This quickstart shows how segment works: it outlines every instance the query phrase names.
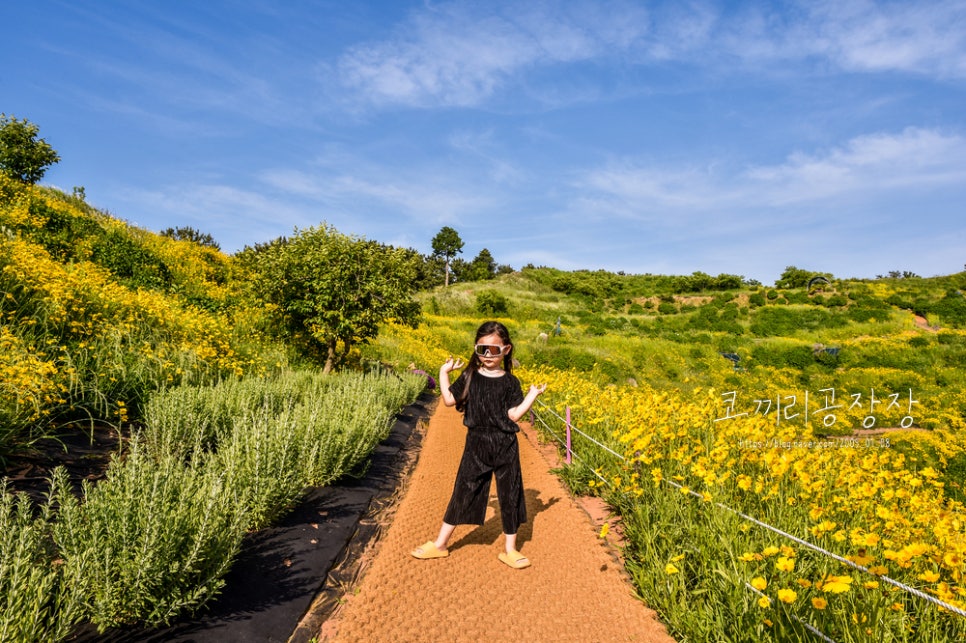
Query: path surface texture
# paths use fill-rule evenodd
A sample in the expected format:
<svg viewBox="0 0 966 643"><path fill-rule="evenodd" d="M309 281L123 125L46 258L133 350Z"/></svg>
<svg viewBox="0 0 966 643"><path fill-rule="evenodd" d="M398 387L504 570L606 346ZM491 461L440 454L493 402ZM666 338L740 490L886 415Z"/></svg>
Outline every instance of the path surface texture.
<svg viewBox="0 0 966 643"><path fill-rule="evenodd" d="M638 600L614 553L599 538L589 516L570 496L529 437L519 434L528 521L519 531L517 548L533 562L529 568L515 571L497 559L504 546L494 484L484 526L459 526L449 544L449 557L422 561L411 556L410 550L436 537L453 485L466 433L460 413L440 403L431 417L417 464L393 517L358 585L347 594L344 603L324 625L319 638L325 642L534 641L624 642L673 641L651 610Z"/></svg>

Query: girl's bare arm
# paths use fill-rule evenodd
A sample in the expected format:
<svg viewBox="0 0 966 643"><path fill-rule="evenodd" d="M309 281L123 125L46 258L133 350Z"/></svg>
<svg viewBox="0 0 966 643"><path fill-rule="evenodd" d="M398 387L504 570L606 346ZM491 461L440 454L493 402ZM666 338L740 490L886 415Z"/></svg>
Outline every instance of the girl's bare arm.
<svg viewBox="0 0 966 643"><path fill-rule="evenodd" d="M450 372L463 366L462 360L449 357L445 363L440 367L439 376L441 395L446 406L455 406L456 400L450 390L450 385L449 376Z"/></svg>
<svg viewBox="0 0 966 643"><path fill-rule="evenodd" d="M529 411L537 397L547 389L547 384L540 385L542 386L531 385L529 390L522 403L515 407L510 408L507 413L509 418L514 422L518 421Z"/></svg>

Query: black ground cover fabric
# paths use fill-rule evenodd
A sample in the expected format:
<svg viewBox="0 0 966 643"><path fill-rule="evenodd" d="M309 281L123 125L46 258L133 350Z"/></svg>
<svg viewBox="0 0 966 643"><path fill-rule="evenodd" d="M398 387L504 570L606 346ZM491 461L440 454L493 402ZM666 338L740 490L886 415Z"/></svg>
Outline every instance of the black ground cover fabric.
<svg viewBox="0 0 966 643"><path fill-rule="evenodd" d="M426 393L397 416L389 435L374 451L364 475L356 478L349 477L331 486L310 490L299 505L277 525L246 536L239 558L226 577L226 585L221 594L199 614L179 620L164 628L119 628L100 633L88 626L79 630L70 640L85 643L262 643L308 640L317 635L319 627L335 607L343 589L339 575L351 575L352 561L381 530L371 517L390 501L410 469L421 435L416 429L420 421L428 418L436 399L432 394Z"/></svg>

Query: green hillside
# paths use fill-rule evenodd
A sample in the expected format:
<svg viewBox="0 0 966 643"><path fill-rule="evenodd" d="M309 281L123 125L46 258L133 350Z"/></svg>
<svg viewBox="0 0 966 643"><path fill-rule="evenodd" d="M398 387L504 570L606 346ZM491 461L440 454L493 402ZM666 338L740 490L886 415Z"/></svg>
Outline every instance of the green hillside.
<svg viewBox="0 0 966 643"><path fill-rule="evenodd" d="M227 375L266 374L286 363L285 350L265 329L264 306L247 294L248 276L238 261L213 248L148 232L88 206L83 200L52 189L31 186L0 176L0 377L0 457L44 435L53 424L117 422L136 414L151 392L170 385L212 383Z"/></svg>
<svg viewBox="0 0 966 643"><path fill-rule="evenodd" d="M739 277L620 275L610 273L527 267L516 273L485 282L461 283L420 294L427 330L455 355L463 352L476 322L487 315L505 319L516 337L518 358L524 365L571 369L610 385L634 382L685 391L700 387L721 391L740 390L750 400L765 398L777 390L813 393L834 387L843 392L902 396L916 400L915 425L929 429L943 425L964 426L966 400L961 393L966 381L961 365L966 362L966 304L960 290L966 289L966 273L933 278L829 279L808 284L808 278L781 288L745 284ZM401 349L387 336L372 351L381 359L392 362L414 360L429 371L439 365L421 363L418 353L395 355ZM853 425L840 425L832 432L853 430ZM899 422L903 414L876 422ZM789 268L785 276L799 271Z"/></svg>

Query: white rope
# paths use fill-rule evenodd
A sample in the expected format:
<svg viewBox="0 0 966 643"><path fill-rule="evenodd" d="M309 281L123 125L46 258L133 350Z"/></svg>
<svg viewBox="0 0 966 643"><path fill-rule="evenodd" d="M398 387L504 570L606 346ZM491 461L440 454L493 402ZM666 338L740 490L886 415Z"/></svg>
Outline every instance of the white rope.
<svg viewBox="0 0 966 643"><path fill-rule="evenodd" d="M807 548L827 556L857 570L876 577L883 581L918 597L933 603L960 616L966 617L966 611L910 586L884 575L877 575L867 568L852 561L752 517L719 502L713 503L719 507L733 513L746 520L791 540ZM680 489L684 489L684 487L673 481L662 478L667 483ZM688 489L688 493L699 498L704 498L695 492Z"/></svg>
<svg viewBox="0 0 966 643"><path fill-rule="evenodd" d="M623 461L626 460L625 456L617 452L593 438L576 427L571 422L570 425L572 431L577 433ZM551 414L555 416L566 424L568 422L563 418L562 418L548 406L538 399L537 402L549 410Z"/></svg>
<svg viewBox="0 0 966 643"><path fill-rule="evenodd" d="M588 463L579 458L571 447L570 452L571 458L576 460L587 467L594 475L604 483L612 486L610 482L608 481L600 474L596 470L592 469ZM540 416L540 415L534 412L534 417L538 420L557 441L566 448L566 444L564 440L560 438Z"/></svg>
<svg viewBox="0 0 966 643"><path fill-rule="evenodd" d="M884 575L877 575L867 568L852 561L745 514L719 502L714 502L715 505L759 526L771 531L816 552L820 553L857 570L876 577L893 586L960 616L966 618L966 611L931 595ZM704 500L704 496L671 480L662 478L663 481L697 498ZM573 427L571 422L571 428L601 447L625 461L624 457L605 446ZM545 404L537 400L555 416L563 422L567 422ZM598 478L609 484L601 475L594 471ZM540 422L547 426L541 417ZM576 457L572 449L571 454ZM540 417L535 412L535 417Z"/></svg>
<svg viewBox="0 0 966 643"><path fill-rule="evenodd" d="M838 643L833 639L831 638L823 632L819 630L814 626L793 614L788 613L788 615L807 629L807 630L827 643ZM745 587L762 597L772 600L759 590L747 582L744 582Z"/></svg>

